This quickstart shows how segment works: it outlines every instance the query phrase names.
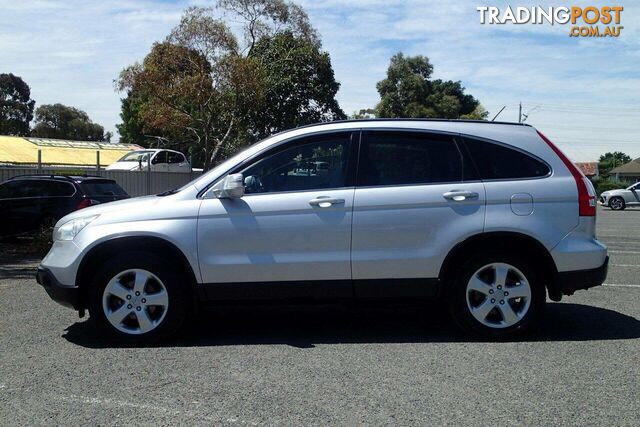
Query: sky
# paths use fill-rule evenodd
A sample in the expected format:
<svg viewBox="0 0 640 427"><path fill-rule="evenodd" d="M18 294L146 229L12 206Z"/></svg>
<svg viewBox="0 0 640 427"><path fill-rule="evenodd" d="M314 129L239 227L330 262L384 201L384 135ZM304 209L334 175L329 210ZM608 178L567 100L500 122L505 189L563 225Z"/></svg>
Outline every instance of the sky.
<svg viewBox="0 0 640 427"><path fill-rule="evenodd" d="M595 161L605 151L622 151L635 158L640 156L640 1L619 1L615 3L596 1L539 1L535 2L402 0L299 0L322 37L323 49L329 52L335 73L341 87L337 97L342 109L349 114L361 109L373 107L380 99L374 85L384 77L391 56L400 51L408 55L427 55L434 66L434 78L461 81L469 93L476 97L493 117L505 105L497 120L517 121L520 102L529 123L548 135L573 161ZM162 40L178 22L184 9L191 5L212 5L208 1L116 0L0 0L0 72L10 72L20 76L30 85L36 106L58 102L85 110L93 120L114 133L119 119L121 93L115 91L113 82L124 67L143 59L154 42ZM605 5L624 5L621 17L624 28L619 38L571 38L567 25L482 25L476 6L560 6L564 5L599 6Z"/></svg>

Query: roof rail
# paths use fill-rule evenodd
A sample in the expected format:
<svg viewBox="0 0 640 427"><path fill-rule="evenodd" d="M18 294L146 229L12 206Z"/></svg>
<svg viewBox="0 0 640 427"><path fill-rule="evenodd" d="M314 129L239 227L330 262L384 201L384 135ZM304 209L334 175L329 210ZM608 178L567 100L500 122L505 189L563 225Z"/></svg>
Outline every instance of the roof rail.
<svg viewBox="0 0 640 427"><path fill-rule="evenodd" d="M364 122L396 121L401 122L405 121L410 122L448 122L471 123L493 124L504 125L510 125L531 127L531 125L524 123L501 121L474 120L472 119L455 119L433 118L366 118L364 119L351 119L330 121L311 124L300 126L294 129L298 129L329 124L351 123Z"/></svg>

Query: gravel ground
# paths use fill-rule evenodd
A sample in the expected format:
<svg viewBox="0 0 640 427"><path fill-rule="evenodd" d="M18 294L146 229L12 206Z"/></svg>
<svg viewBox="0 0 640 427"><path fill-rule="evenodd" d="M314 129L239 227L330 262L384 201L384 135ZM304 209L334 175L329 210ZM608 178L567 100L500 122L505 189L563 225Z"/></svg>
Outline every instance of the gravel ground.
<svg viewBox="0 0 640 427"><path fill-rule="evenodd" d="M548 303L543 325L524 341L501 343L472 342L460 334L436 305L424 307L367 308L334 307L250 308L203 313L198 320L201 325L176 342L157 348L119 348L98 338L76 314L53 303L33 280L31 269L37 260L4 259L0 274L0 425L80 424L95 423L100 425L133 424L414 424L638 425L640 410L640 210L599 211L598 236L610 247L611 267L606 286L580 292L557 303Z"/></svg>

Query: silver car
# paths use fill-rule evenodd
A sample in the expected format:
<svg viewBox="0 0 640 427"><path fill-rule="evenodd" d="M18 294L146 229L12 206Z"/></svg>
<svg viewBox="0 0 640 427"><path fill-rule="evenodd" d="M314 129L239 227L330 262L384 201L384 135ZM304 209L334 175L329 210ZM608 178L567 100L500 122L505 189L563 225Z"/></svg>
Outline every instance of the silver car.
<svg viewBox="0 0 640 427"><path fill-rule="evenodd" d="M628 206L640 206L640 182L638 182L625 189L612 190L601 193L600 198L600 203L605 206L609 207L613 210L623 210Z"/></svg>
<svg viewBox="0 0 640 427"><path fill-rule="evenodd" d="M547 296L555 302L577 290L602 284L607 274L607 248L595 238L596 199L592 185L553 143L531 126L508 123L434 120L366 120L338 122L302 127L273 136L246 149L179 190L86 209L62 218L55 226L53 246L38 268L37 279L53 299L84 314L87 308L98 329L129 342L146 343L171 336L201 304L258 301L387 301L438 298L447 305L457 325L476 336L507 339L528 330L540 316Z"/></svg>

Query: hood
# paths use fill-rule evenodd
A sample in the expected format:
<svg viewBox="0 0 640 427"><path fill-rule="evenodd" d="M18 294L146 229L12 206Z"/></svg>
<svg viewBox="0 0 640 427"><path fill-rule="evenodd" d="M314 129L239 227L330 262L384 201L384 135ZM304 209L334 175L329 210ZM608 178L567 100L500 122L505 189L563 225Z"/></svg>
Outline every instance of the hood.
<svg viewBox="0 0 640 427"><path fill-rule="evenodd" d="M139 162L133 161L127 161L125 162L116 162L106 167L105 170L138 170L140 165L139 166ZM142 167L144 168L147 166L143 163Z"/></svg>
<svg viewBox="0 0 640 427"><path fill-rule="evenodd" d="M146 212L153 211L154 206L162 201L162 198L152 195L150 196L138 197L117 201L96 205L75 211L65 216L58 221L55 226L56 228L68 221L78 218L95 215L100 215L112 212L128 212L132 210L136 210L140 212Z"/></svg>

